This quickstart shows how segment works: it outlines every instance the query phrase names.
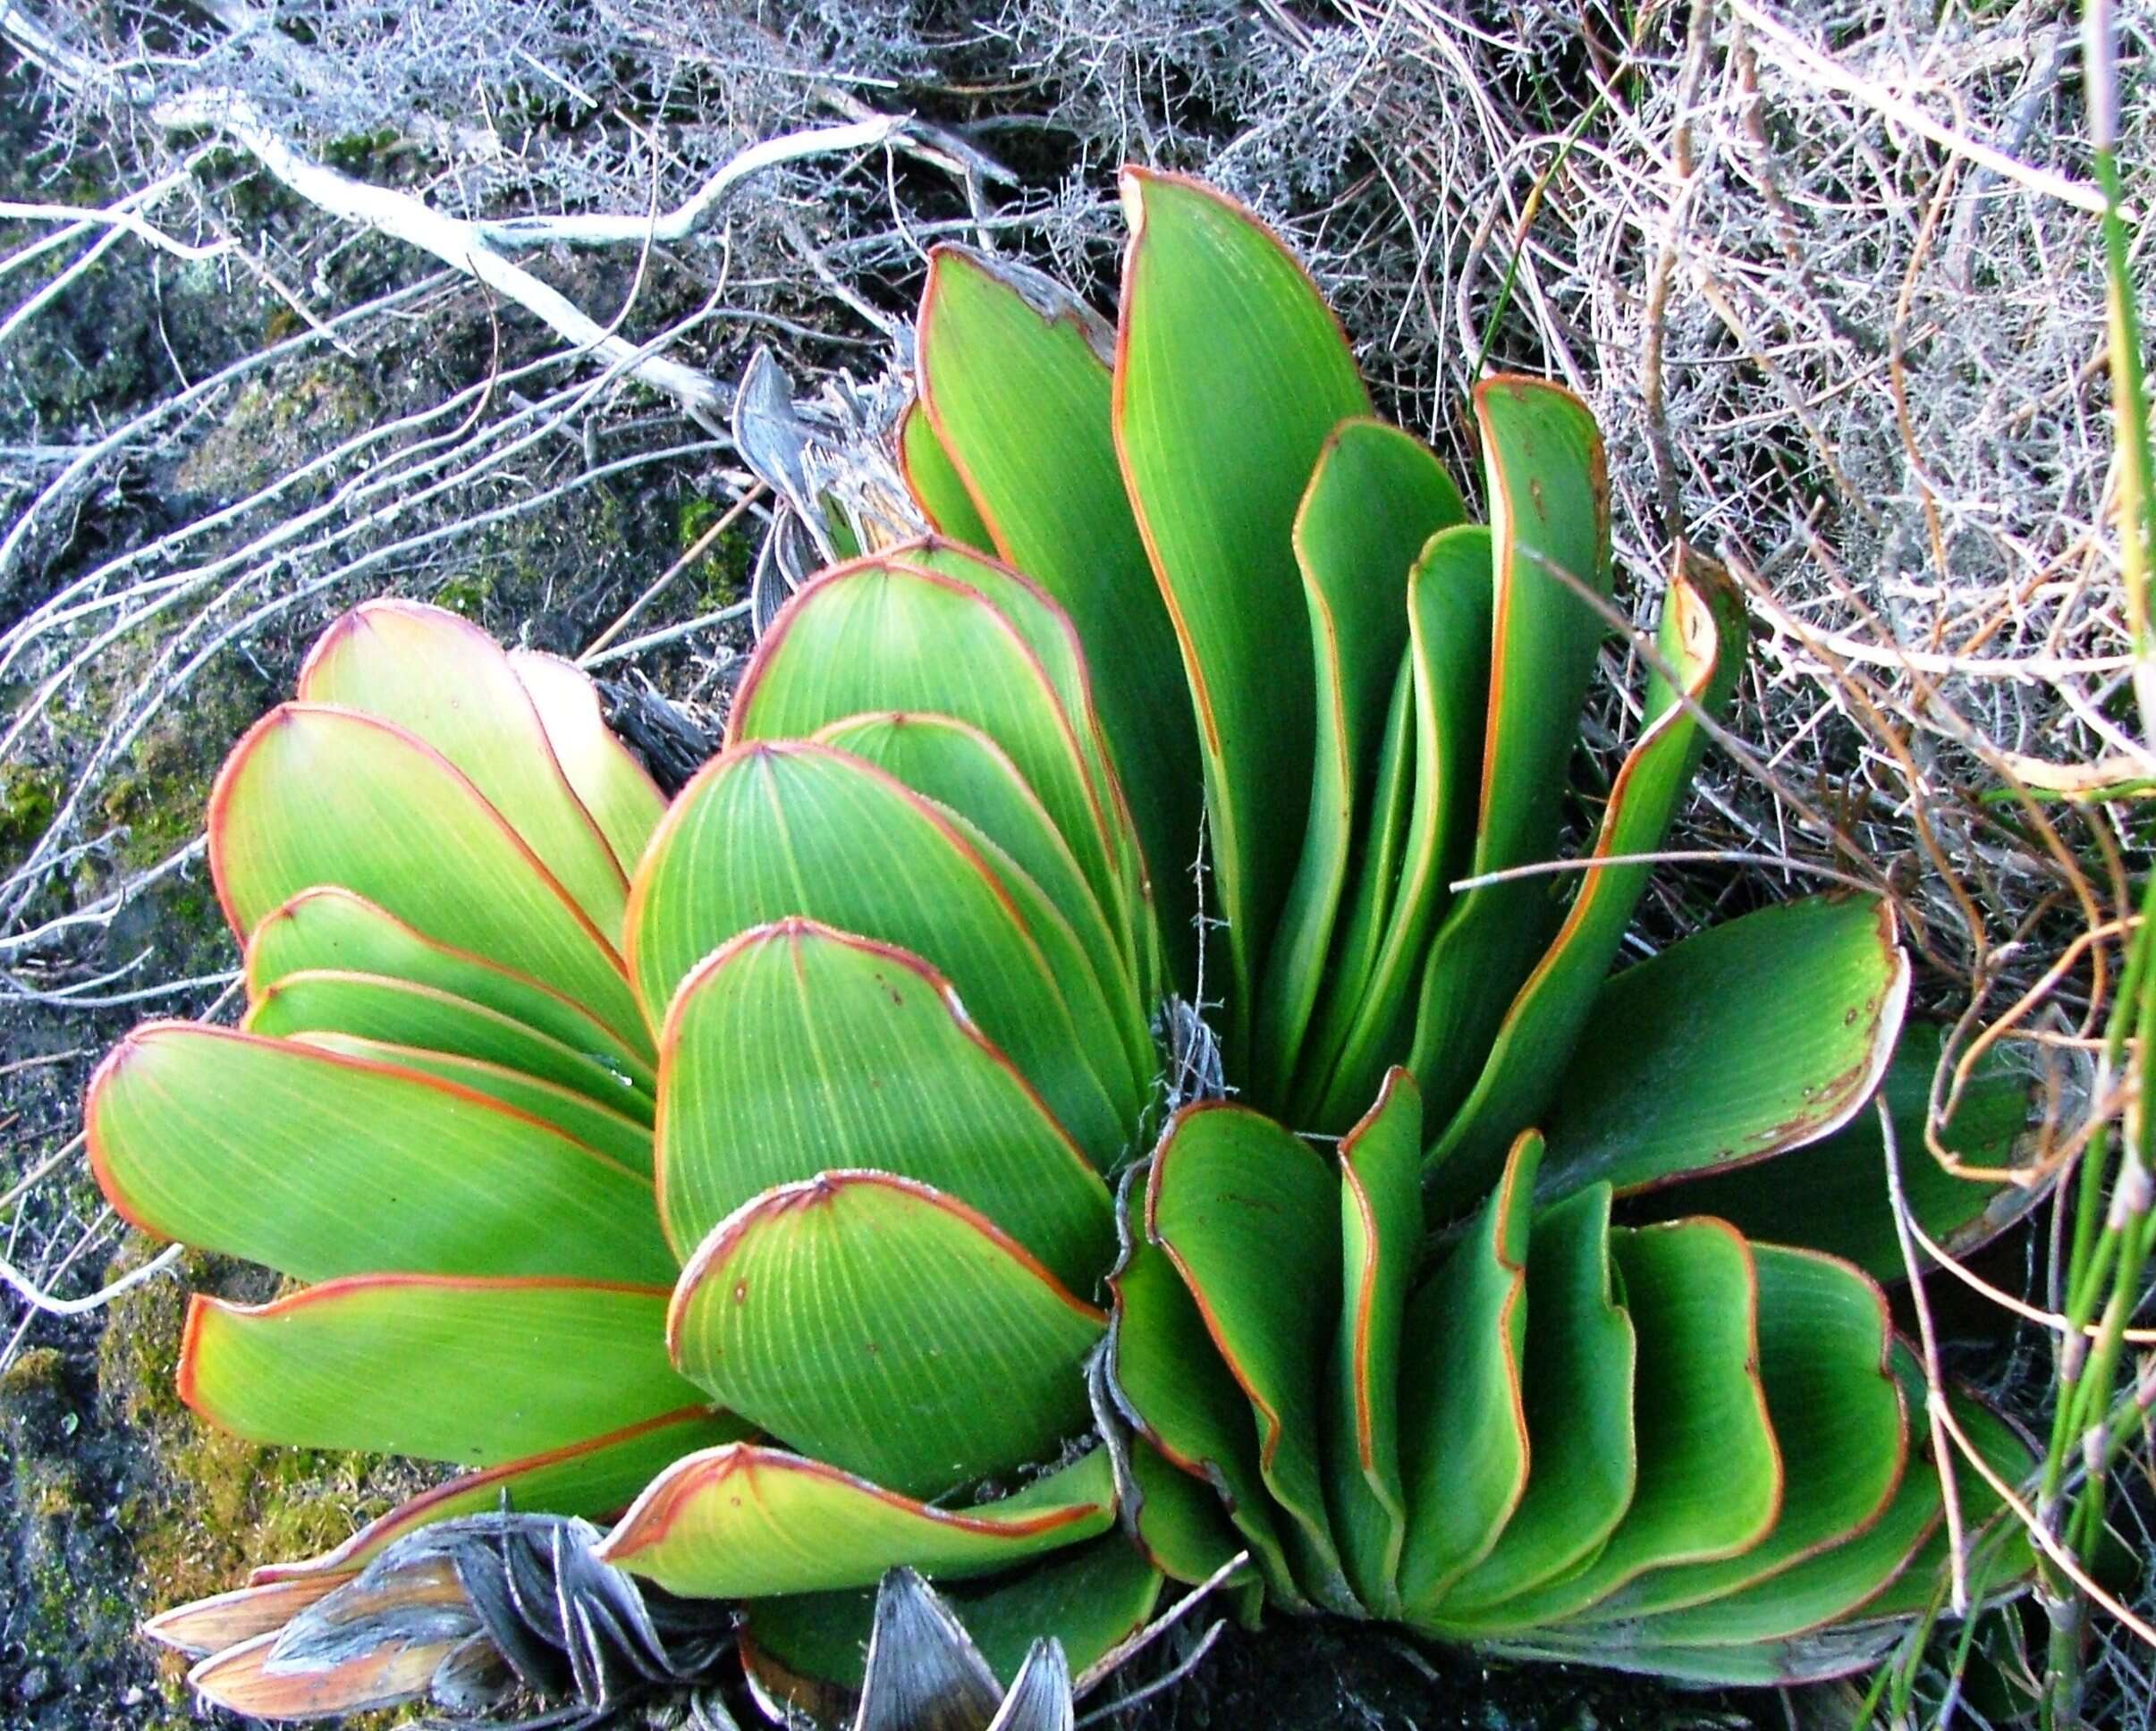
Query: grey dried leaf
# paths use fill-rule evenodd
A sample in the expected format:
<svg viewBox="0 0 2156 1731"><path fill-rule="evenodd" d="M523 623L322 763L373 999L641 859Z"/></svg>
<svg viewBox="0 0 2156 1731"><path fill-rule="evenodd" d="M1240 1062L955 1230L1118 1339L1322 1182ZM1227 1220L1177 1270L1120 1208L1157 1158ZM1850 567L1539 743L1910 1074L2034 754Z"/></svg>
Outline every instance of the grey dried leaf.
<svg viewBox="0 0 2156 1731"><path fill-rule="evenodd" d="M796 409L791 381L768 348L759 345L753 352L738 385L731 422L732 436L741 460L800 518L812 520L821 514L809 474L809 451L816 435ZM824 541L823 550L827 559L833 550Z"/></svg>
<svg viewBox="0 0 2156 1731"><path fill-rule="evenodd" d="M887 1572L878 1590L860 1703L853 1731L984 1731L996 1717L1002 1696L995 1676L952 1611L914 1570L902 1567Z"/></svg>
<svg viewBox="0 0 2156 1731"><path fill-rule="evenodd" d="M1075 1705L1069 1662L1059 1641L1040 1638L1032 1644L1027 1659L987 1731L1075 1731Z"/></svg>

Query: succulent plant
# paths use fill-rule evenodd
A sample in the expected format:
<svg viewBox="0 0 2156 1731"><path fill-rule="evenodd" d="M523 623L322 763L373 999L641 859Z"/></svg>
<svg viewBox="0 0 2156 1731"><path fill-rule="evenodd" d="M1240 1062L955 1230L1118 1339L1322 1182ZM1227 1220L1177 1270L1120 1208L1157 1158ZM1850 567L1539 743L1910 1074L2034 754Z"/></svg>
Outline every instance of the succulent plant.
<svg viewBox="0 0 2156 1731"><path fill-rule="evenodd" d="M763 1676L858 1684L875 1583L900 1565L942 1581L1006 1676L1042 1634L1085 1668L1152 1613L1164 1579L1200 1583L1245 1550L1244 1600L1396 1621L1432 1636L1716 1681L1819 1676L1866 1663L1941 1592L1941 1463L1923 1445L1924 1380L1889 1320L1875 1096L1901 1031L1910 970L1886 903L1840 891L1748 912L1612 972L1659 848L1744 664L1744 609L1712 566L1681 551L1669 580L1632 747L1606 788L1574 786L1582 710L1609 639L1609 513L1599 433L1568 392L1513 376L1475 389L1486 527L1423 443L1375 418L1344 337L1293 257L1254 219L1202 185L1135 170L1123 182L1133 232L1117 329L1042 278L960 250L935 257L897 457L931 533L818 574L774 619L733 697L724 748L669 806L607 729L583 676L420 605L369 603L330 629L283 705L236 747L212 798L211 870L247 960L244 1026L150 1024L112 1054L87 1105L94 1169L129 1220L304 1283L263 1307L194 1301L180 1386L206 1418L263 1440L390 1451L469 1469L319 1559L260 1570L248 1615L258 1638L427 1524L499 1507L614 1521L593 1555L676 1598L738 1600ZM1935 1237L1967 1238L1997 1220L1998 1194L1915 1161L1909 1198ZM2022 1106L2010 1084L1964 1107L1970 1137L2010 1142ZM1957 1420L2009 1477L2026 1459L2004 1424L1968 1402ZM1972 1531L1997 1507L1965 1473ZM1588 855L1551 871L1576 821Z"/></svg>

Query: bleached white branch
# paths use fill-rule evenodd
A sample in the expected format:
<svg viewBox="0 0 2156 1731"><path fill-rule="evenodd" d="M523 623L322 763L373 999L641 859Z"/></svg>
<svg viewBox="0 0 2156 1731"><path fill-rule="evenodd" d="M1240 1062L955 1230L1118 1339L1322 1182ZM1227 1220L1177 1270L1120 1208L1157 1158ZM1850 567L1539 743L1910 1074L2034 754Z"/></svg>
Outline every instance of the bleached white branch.
<svg viewBox="0 0 2156 1731"><path fill-rule="evenodd" d="M153 103L148 111L152 122L169 131L214 130L246 151L291 191L329 214L415 246L480 282L620 373L674 400L691 418L715 435L722 426L731 393L702 369L644 350L601 324L552 285L505 258L486 241L479 224L444 215L410 192L358 180L307 157L269 122L248 96L232 89L212 89L184 93Z"/></svg>
<svg viewBox="0 0 2156 1731"><path fill-rule="evenodd" d="M538 215L477 222L473 226L484 242L501 249L564 243L575 247L602 247L680 242L704 232L720 216L731 195L748 182L776 166L820 156L842 155L900 141L918 131L915 122L904 116L882 115L849 124L801 130L753 144L729 159L693 196L672 210L659 215L601 213Z"/></svg>

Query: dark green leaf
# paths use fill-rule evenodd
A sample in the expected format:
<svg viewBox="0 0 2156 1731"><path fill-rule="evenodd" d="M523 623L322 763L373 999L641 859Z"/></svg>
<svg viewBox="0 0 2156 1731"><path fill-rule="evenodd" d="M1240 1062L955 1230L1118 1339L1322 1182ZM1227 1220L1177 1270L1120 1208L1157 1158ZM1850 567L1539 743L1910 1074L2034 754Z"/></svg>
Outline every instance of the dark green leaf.
<svg viewBox="0 0 2156 1731"><path fill-rule="evenodd" d="M1246 212L1197 182L1134 167L1122 175L1123 200L1132 235L1126 265L1114 389L1114 433L1129 494L1178 634L1198 723L1218 905L1226 918L1232 973L1228 1037L1231 1051L1247 1046L1263 950L1286 894L1309 789L1311 692L1307 618L1290 541L1295 513L1325 439L1340 423L1371 412L1349 348L1321 294L1286 249Z"/></svg>
<svg viewBox="0 0 2156 1731"><path fill-rule="evenodd" d="M1285 1099L1323 978L1358 823L1365 823L1387 700L1408 640L1409 575L1432 535L1465 519L1465 508L1450 477L1423 443L1379 420L1354 420L1337 427L1324 444L1295 519L1293 538L1314 646L1316 739L1309 805L1300 857L1269 952L1257 1017L1253 1068L1266 1095Z"/></svg>
<svg viewBox="0 0 2156 1731"><path fill-rule="evenodd" d="M1837 892L1768 908L1687 937L1651 960L1620 972L1602 989L1563 1078L1549 1134L1544 1194L1558 1195L1603 1179L1623 1195L1759 1159L1817 1140L1848 1121L1866 1102L1884 1073L1899 1026L1910 977L1889 904L1870 896Z"/></svg>
<svg viewBox="0 0 2156 1731"><path fill-rule="evenodd" d="M1340 1144L1340 1220L1342 1237L1342 1309L1331 1368L1332 1398L1325 1441L1332 1524L1349 1578L1360 1602L1377 1615L1398 1614L1397 1573L1405 1533L1406 1501L1399 1461L1400 1338L1408 1295L1424 1238L1419 1181L1422 1134L1419 1094L1407 1071L1390 1071L1375 1104Z"/></svg>
<svg viewBox="0 0 2156 1731"><path fill-rule="evenodd" d="M1521 1364L1528 1321L1526 1271L1530 1245L1529 1212L1541 1144L1532 1132L1517 1141L1501 1181L1467 1234L1456 1242L1437 1271L1408 1302L1400 1351L1404 1376L1399 1441L1407 1483L1408 1527L1398 1571L1403 1614L1411 1621L1426 1621L1453 1583L1489 1555L1526 1491L1530 1463Z"/></svg>
<svg viewBox="0 0 2156 1731"><path fill-rule="evenodd" d="M1272 1497L1293 1520L1287 1543L1305 1594L1340 1610L1353 1608L1331 1533L1321 1465L1319 1412L1341 1282L1336 1179L1308 1145L1256 1111L1222 1101L1186 1108L1171 1121L1154 1154L1146 1195L1146 1232L1170 1256L1196 1304L1217 1351L1250 1403L1257 1423L1260 1471Z"/></svg>
<svg viewBox="0 0 2156 1731"><path fill-rule="evenodd" d="M1450 1589L1443 1602L1443 1615L1466 1621L1506 1599L1555 1580L1597 1554L1630 1506L1637 1474L1634 1413L1637 1347L1632 1321L1620 1302L1610 1243L1611 1192L1599 1185L1543 1212L1533 1226L1529 1244L1524 1403L1530 1441L1530 1475L1525 1495L1493 1549Z"/></svg>

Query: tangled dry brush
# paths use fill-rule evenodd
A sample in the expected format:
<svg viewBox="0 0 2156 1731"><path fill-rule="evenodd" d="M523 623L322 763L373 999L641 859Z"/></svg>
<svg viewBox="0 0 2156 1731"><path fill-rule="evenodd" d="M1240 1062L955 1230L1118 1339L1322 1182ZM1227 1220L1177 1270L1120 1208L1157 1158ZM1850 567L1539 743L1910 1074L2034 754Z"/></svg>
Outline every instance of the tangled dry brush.
<svg viewBox="0 0 2156 1731"><path fill-rule="evenodd" d="M120 1234L80 1180L71 1102L111 1023L224 1003L235 958L179 916L202 905L193 810L208 769L331 612L384 590L451 599L501 633L584 656L647 750L692 763L748 638L754 553L779 511L734 443L734 385L757 344L782 355L811 422L876 418L928 244L951 236L1101 288L1115 268L1112 166L1130 156L1199 170L1287 227L1332 294L1396 415L1458 458L1465 389L1487 364L1554 373L1589 400L1609 432L1625 626L1651 618L1679 543L1726 563L1750 594L1760 629L1750 683L1648 927L1651 937L1837 876L1890 887L1907 914L1930 1008L1960 1019L1948 1062L1998 1039L2024 1055L2050 1105L2026 1178L2054 1170L2122 1101L2094 1055L2147 843L2121 793L2156 774L2137 729L2118 573L2104 308L2078 13L2053 3L1449 0L796 0L791 3L206 0L187 6L0 0L6 122L0 328L0 1059L15 1100L0 1161L6 1353L97 1303ZM2156 205L2152 16L2127 9L2118 44L2128 198ZM1986 1271L2015 1303L2059 1307L2042 1229L2023 1262ZM2018 1368L2037 1399L2051 1369L2040 1330Z"/></svg>

